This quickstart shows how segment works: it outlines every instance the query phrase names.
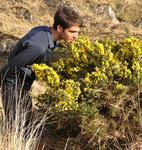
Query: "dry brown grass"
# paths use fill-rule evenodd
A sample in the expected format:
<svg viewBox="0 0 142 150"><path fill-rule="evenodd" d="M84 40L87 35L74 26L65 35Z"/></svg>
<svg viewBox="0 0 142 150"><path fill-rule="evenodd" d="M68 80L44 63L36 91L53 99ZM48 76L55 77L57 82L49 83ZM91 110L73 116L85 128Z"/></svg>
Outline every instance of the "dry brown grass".
<svg viewBox="0 0 142 150"><path fill-rule="evenodd" d="M38 145L40 144L40 139L42 135L43 130L45 122L47 118L47 117L43 115L42 118L37 116L33 119L32 124L33 125L29 125L25 127L24 128L25 121L26 123L25 116L26 113L21 114L21 116L19 116L18 110L17 109L16 118L11 125L7 126L7 125L5 121L4 116L2 113L0 120L0 150L36 150L38 149ZM25 134L25 130L26 132L27 134ZM19 117L21 118L20 120ZM21 117L22 115L22 119Z"/></svg>
<svg viewBox="0 0 142 150"><path fill-rule="evenodd" d="M50 24L52 20L51 17L48 6L44 4L43 0L37 1L37 0L33 2L32 0L25 0L24 2L10 1L11 0L3 1L1 0L0 3L0 19L1 29L0 29L3 33L10 34L15 36L20 37L31 29L33 26L45 24L49 23ZM23 16L27 11L27 18L24 18Z"/></svg>
<svg viewBox="0 0 142 150"><path fill-rule="evenodd" d="M3 33L9 34L13 35L17 37L20 37L30 30L33 26L42 25L52 25L53 21L53 14L56 10L56 8L61 2L62 1L54 0L51 2L49 1L48 3L52 3L51 7L47 5L44 0L32 0L16 1L6 0L8 1L0 0L0 24L1 26L0 31ZM85 17L89 19L90 17L93 22L97 19L101 18L101 16L96 16L93 10L91 9L97 4L104 6L102 5L111 5L117 12L118 16L122 17L125 21L131 22L141 17L142 9L141 11L142 3L140 0L119 0L121 1L113 0L100 0L102 1L96 0L81 0L75 1L77 0L71 0L73 1L66 0L67 3L71 3L77 6L81 11ZM87 26L88 30L86 30L87 34L89 31L89 35L93 34L95 30L95 24L92 26ZM129 26L129 29L133 31L130 33L135 33L137 30L137 28L134 29ZM118 10L118 5L122 5L120 6L123 7L123 10ZM107 19L103 19L107 24ZM142 34L142 30L138 30L140 31L138 32ZM27 16L25 18L24 16L27 12Z"/></svg>
<svg viewBox="0 0 142 150"><path fill-rule="evenodd" d="M32 123L25 127L25 123L27 120L26 121L28 111L27 109L27 112L23 111L21 112L21 106L20 101L22 100L19 100L19 103L15 106L16 108L16 112L15 117L16 117L13 121L13 112L11 111L12 114L9 116L11 116L10 121L11 119L12 124L9 124L5 119L1 102L1 93L0 95L0 150L34 150L38 149L38 145L40 144L40 140L42 135L44 126L46 121L48 118L46 115L46 113L41 115L37 114L36 111L35 112L33 108ZM36 95L44 91L43 87L36 82L34 82L34 86L33 84L34 90L33 90L36 94ZM43 144L40 146L42 149ZM22 106L23 109L25 107L23 106ZM25 98L27 98L26 95Z"/></svg>

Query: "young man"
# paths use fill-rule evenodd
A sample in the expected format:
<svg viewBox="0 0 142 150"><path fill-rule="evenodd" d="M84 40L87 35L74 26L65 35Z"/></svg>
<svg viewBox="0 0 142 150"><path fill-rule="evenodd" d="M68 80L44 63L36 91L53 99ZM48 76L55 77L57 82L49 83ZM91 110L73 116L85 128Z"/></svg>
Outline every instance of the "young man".
<svg viewBox="0 0 142 150"><path fill-rule="evenodd" d="M59 8L55 14L53 27L39 26L34 28L28 33L18 41L14 48L9 57L8 62L2 69L0 73L1 73L2 96L2 102L5 116L8 123L12 124L17 117L17 112L19 115L24 114L24 118L26 121L25 126L29 125L30 120L31 116L32 106L32 100L28 93L35 78L34 74L30 68L31 65L35 63L45 63L48 65L52 60L52 56L53 50L56 46L58 41L63 40L68 43L72 43L78 36L79 31L82 24L82 20L79 14L70 6L64 5Z"/></svg>

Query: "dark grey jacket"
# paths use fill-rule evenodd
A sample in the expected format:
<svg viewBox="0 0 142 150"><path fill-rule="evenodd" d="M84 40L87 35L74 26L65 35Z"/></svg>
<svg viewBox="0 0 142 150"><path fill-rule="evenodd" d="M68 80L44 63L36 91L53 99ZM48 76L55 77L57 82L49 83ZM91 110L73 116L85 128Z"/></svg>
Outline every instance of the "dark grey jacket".
<svg viewBox="0 0 142 150"><path fill-rule="evenodd" d="M30 66L34 63L44 63L49 64L52 60L52 54L53 50L56 46L56 42L53 41L53 38L49 27L45 26L39 26L34 28L28 33L16 44L8 59L8 63L1 69L0 73L2 82L10 85L14 85L17 73L17 72L21 72L19 73L22 74L26 73L29 78L29 79L33 80L34 78L33 72L31 71ZM25 81L28 82L30 81Z"/></svg>

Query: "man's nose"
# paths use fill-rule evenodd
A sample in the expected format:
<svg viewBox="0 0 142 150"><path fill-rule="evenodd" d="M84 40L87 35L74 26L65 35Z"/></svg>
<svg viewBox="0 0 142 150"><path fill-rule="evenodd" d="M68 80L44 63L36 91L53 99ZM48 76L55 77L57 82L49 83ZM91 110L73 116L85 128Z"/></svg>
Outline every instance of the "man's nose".
<svg viewBox="0 0 142 150"><path fill-rule="evenodd" d="M74 36L73 36L75 39L78 38L78 32L74 33Z"/></svg>

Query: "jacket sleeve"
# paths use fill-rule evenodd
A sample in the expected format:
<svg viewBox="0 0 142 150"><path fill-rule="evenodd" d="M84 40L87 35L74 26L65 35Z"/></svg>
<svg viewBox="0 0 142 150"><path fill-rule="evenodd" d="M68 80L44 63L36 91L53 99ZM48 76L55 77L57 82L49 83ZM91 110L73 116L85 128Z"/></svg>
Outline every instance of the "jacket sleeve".
<svg viewBox="0 0 142 150"><path fill-rule="evenodd" d="M29 65L31 65L37 58L41 56L41 49L40 51L39 47L32 45L33 46L28 46L26 49L15 56L11 59L9 60L8 65L9 69L12 70L16 67L17 69L24 66Z"/></svg>

